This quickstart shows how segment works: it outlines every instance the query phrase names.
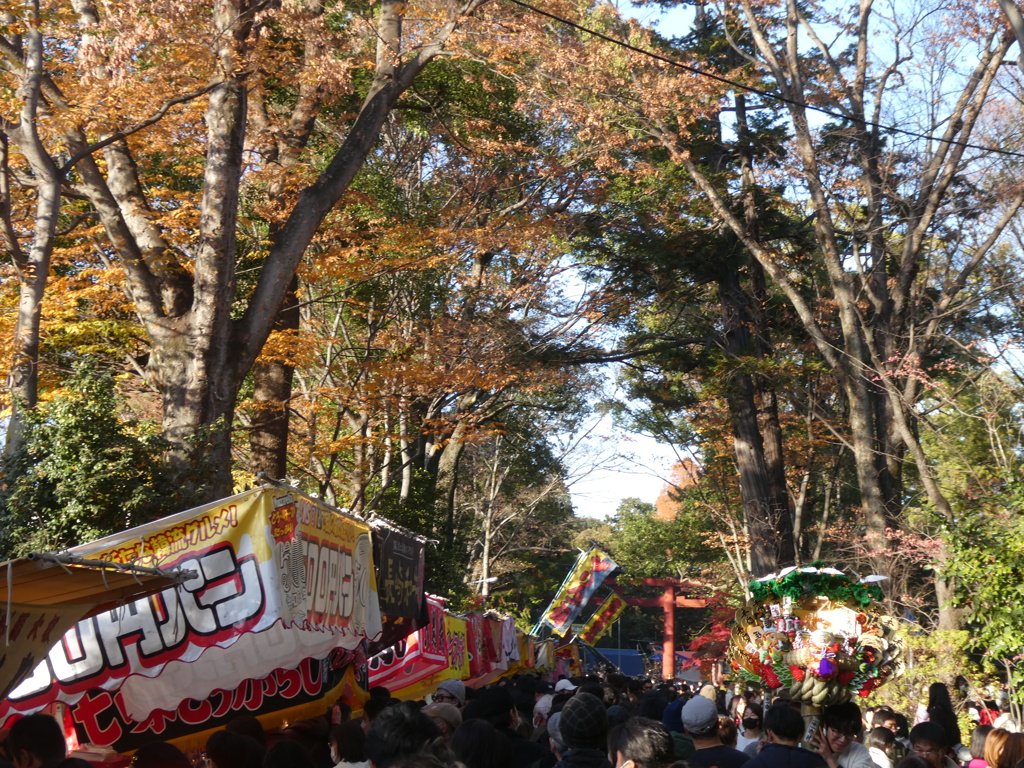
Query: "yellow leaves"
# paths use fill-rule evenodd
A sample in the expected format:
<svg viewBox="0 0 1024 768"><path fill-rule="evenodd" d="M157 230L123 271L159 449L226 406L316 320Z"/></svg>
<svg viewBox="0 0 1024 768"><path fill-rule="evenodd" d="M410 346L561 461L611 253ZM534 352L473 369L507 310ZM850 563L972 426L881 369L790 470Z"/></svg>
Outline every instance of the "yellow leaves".
<svg viewBox="0 0 1024 768"><path fill-rule="evenodd" d="M297 330L282 331L276 330L271 333L257 360L258 363L276 362L297 368L308 368L315 365L316 356L319 339L307 331Z"/></svg>

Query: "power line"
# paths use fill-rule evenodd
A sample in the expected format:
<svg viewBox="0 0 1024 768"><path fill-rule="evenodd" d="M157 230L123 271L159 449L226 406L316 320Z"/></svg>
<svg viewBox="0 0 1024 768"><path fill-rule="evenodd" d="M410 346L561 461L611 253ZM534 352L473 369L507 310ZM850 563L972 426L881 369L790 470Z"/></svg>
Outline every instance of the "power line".
<svg viewBox="0 0 1024 768"><path fill-rule="evenodd" d="M850 121L871 128L924 140L1020 158L1024 158L1024 152L1020 152L938 137L913 131L895 126L887 126L871 121L837 112L786 97L781 94L741 83L711 72L708 72L652 51L638 47L532 5L522 0L508 0L514 4L567 26L623 48L689 72L764 98L814 111L837 119Z"/></svg>

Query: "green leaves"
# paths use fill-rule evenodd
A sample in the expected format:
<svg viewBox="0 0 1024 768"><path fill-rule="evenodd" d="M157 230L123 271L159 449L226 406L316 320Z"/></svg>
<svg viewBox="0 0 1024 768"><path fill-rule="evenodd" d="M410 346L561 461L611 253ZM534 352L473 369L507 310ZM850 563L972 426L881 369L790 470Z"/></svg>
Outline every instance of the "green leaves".
<svg viewBox="0 0 1024 768"><path fill-rule="evenodd" d="M149 425L124 419L125 407L115 392L113 378L85 365L79 365L60 394L31 412L28 438L23 450L5 463L6 492L0 500L3 532L0 547L5 556L23 555L28 552L61 550L178 510L184 502L159 467L165 444Z"/></svg>

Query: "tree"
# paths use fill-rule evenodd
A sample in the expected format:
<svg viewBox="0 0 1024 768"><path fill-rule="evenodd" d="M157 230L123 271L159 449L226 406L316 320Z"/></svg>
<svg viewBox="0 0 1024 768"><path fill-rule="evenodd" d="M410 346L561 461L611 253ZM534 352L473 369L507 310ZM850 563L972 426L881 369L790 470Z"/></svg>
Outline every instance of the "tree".
<svg viewBox="0 0 1024 768"><path fill-rule="evenodd" d="M63 191L86 198L105 230L107 252L125 271L127 289L153 348L146 367L163 401L163 433L174 447L173 464L189 485L205 484L191 469L198 450L217 468L206 495L220 495L230 489L230 433L237 393L270 332L300 260L326 216L355 176L391 110L423 69L441 52L455 30L481 3L426 5L408 22L406 3L384 2L375 18L360 10L340 11L315 2L284 4L214 0L210 6L150 3L142 25L134 4L74 2L60 14L42 14L37 4L8 9L3 51L8 85L20 101L1 127L25 159L37 208L28 254L18 262L23 285L11 378L17 404L9 434L9 451L17 450L26 412L35 402L40 305ZM262 255L259 278L249 297L237 297L235 271L240 203L255 182L265 184L278 219ZM296 168L294 158L308 144L317 114L328 105L356 113L319 168ZM167 171L167 142L175 144L194 193L186 200L160 198L149 180ZM214 436L207 452L193 438L205 428ZM351 76L365 66L373 71L368 83ZM19 236L12 226L7 226L8 248ZM47 115L47 131L41 132L41 110ZM194 240L184 230L196 226ZM78 25L64 25L65 15ZM205 98L202 114L195 105Z"/></svg>
<svg viewBox="0 0 1024 768"><path fill-rule="evenodd" d="M818 351L834 373L848 402L850 439L869 538L877 548L876 567L885 572L885 528L901 525L903 456L909 452L932 504L948 520L953 514L915 433L916 409L922 384L906 370L931 354L950 315L967 307L962 293L1024 200L1019 189L1004 203L989 202L984 226L965 260L955 261L960 245L949 234L965 220L963 195L982 191L970 179L973 158L965 152L1011 39L990 17L980 16L971 41L976 58L974 72L957 83L956 98L941 102L942 111L921 114L920 133L942 136L930 146L900 146L897 136L887 135L882 124L894 115L892 103L907 83L893 76L908 58L921 54L917 42L927 40L940 47L955 44L927 26L929 15L921 8L893 20L901 37L887 66L879 67L869 53L871 25L885 22L864 3L856 19L840 26L844 33L832 45L816 32L814 15L789 1L783 10L782 23L746 2L722 5L723 23L742 20L754 52L746 60L767 72L784 98L794 136L795 173L810 206L815 252L841 327L841 354L794 272L803 249L788 252L768 243L733 213L728 193L717 187L674 137L664 142L710 199L720 219L736 234L790 301ZM819 98L838 118L824 133L812 130L807 104ZM950 597L941 573L936 582L940 604ZM840 194L832 193L839 178L855 182ZM810 53L801 55L800 32L805 33ZM952 614L945 611L940 626L953 627ZM941 257L950 266L938 271L932 265ZM971 197L985 206L983 195Z"/></svg>
<svg viewBox="0 0 1024 768"><path fill-rule="evenodd" d="M126 410L116 393L112 377L81 363L69 378L66 389L28 414L30 418L20 451L5 460L6 474L11 478L1 498L3 526L2 550L9 557L25 555L29 552L61 550L162 516L189 503L160 464L162 451L166 448L153 424L122 418Z"/></svg>
<svg viewBox="0 0 1024 768"><path fill-rule="evenodd" d="M979 10L966 36L952 38L934 19L932 8L910 6L885 19L866 2L849 18L795 3L753 4L742 1L699 6L698 23L717 25L733 54L714 60L721 75L757 89L760 110L779 98L792 139L761 158L756 152L744 158L740 140L740 173L725 174L704 149L705 123L686 112L681 119L666 113L660 101L633 100L628 111L613 105L620 120L627 114L638 137L656 142L704 196L711 218L730 233L783 296L843 395L845 423L835 435L846 442L854 463L865 529L876 571L886 572L887 529L903 525L904 465L911 462L931 505L947 520L955 518L917 435L918 410L925 382L919 375L943 349L946 333L971 310L982 271L1024 199L1012 165L967 148L982 122L1011 37L988 10ZM787 228L765 228L761 219L748 216L751 180L759 192L779 183L784 194L775 201L793 223ZM917 59L931 67L932 83L941 83L950 95L922 94L922 82L905 76L906 64ZM996 195L987 187L985 169L992 162L1006 171L1001 183L1013 191ZM897 44L885 52L871 49L873 29L887 27ZM949 584L941 577L941 552L935 566L938 603L948 606ZM970 49L972 72L959 73L950 63ZM810 114L819 104L829 111L830 122L818 128ZM738 102L732 127L739 138L747 134ZM645 64L644 75L630 73L635 81L664 70L660 62ZM914 127L909 133L885 128L891 122ZM943 626L956 625L953 612L942 613ZM752 149L763 146L764 139L749 133ZM692 71L678 75L687 84Z"/></svg>

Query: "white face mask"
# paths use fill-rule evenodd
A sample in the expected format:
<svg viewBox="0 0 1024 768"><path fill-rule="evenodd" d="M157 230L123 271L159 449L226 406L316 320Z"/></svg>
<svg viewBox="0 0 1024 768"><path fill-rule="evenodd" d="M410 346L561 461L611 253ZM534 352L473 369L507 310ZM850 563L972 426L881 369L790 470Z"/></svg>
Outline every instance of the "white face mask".
<svg viewBox="0 0 1024 768"><path fill-rule="evenodd" d="M337 764L340 760L339 756L335 747L331 745L330 751L330 755L332 763Z"/></svg>

